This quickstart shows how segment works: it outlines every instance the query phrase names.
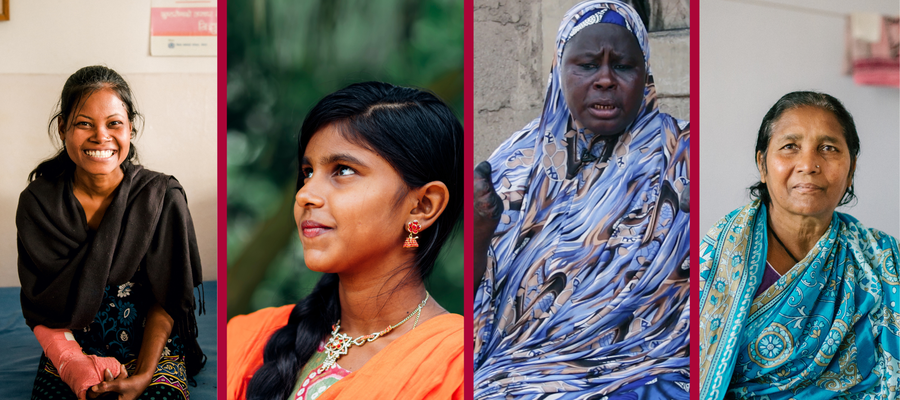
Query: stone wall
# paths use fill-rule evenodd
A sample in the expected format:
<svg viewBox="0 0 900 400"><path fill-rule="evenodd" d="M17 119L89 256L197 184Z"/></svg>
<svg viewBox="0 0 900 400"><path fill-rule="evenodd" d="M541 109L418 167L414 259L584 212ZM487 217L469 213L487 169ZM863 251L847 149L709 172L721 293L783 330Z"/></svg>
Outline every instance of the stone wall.
<svg viewBox="0 0 900 400"><path fill-rule="evenodd" d="M567 10L579 2L578 0L545 1L533 0L475 0L474 19L475 46L474 51L474 71L475 141L473 166L487 158L500 143L540 114L553 55L555 38L560 21ZM661 110L681 119L689 119L689 0L643 0L649 9L648 13L651 53L651 66L656 82Z"/></svg>

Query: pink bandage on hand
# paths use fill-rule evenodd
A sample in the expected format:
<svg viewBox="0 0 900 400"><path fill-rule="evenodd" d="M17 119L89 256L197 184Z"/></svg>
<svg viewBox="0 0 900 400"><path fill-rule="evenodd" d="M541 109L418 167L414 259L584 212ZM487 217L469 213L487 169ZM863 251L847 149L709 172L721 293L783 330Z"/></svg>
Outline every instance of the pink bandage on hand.
<svg viewBox="0 0 900 400"><path fill-rule="evenodd" d="M63 382L67 384L79 399L86 399L86 390L104 380L104 372L107 368L115 378L119 375L121 368L119 361L111 357L98 357L94 355L85 355L69 329L51 329L39 324L34 329L34 334L41 345L47 357L57 369Z"/></svg>

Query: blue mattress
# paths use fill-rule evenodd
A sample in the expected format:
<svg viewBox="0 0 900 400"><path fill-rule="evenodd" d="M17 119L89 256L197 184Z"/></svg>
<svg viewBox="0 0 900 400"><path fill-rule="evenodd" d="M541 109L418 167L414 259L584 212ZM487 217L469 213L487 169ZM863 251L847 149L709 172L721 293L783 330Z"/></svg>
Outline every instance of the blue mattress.
<svg viewBox="0 0 900 400"><path fill-rule="evenodd" d="M0 399L30 399L33 384L42 350L30 329L26 326L22 313L19 299L20 287L1 287L0 292L0 347L4 355L0 359ZM189 387L191 400L216 399L217 343L217 327L216 323L217 307L217 281L204 282L206 314L198 316L199 344L208 358L206 365L196 377L197 387Z"/></svg>

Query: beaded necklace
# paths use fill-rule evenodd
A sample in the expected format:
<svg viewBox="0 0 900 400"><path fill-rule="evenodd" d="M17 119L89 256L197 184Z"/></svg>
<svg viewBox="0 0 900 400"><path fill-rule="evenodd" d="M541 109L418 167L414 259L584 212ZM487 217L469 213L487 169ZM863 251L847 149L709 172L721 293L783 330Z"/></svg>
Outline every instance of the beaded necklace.
<svg viewBox="0 0 900 400"><path fill-rule="evenodd" d="M382 331L362 336L352 339L347 335L339 332L340 328L340 320L333 326L333 330L330 338L325 346L326 359L318 369L318 373L322 373L333 366L339 357L347 354L351 345L361 346L368 342L371 342L390 332L409 320L415 313L416 317L414 324L413 329L417 326L421 311L429 298L429 294L426 290L426 296L416 309L395 325L389 326Z"/></svg>

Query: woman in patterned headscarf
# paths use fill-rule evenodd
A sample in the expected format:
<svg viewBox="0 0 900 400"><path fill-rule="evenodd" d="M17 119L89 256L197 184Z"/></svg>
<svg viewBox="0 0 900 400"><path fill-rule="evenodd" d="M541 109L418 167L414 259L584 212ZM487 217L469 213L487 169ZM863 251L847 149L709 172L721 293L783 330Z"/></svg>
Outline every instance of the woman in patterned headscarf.
<svg viewBox="0 0 900 400"><path fill-rule="evenodd" d="M619 1L585 1L566 13L558 32L556 51L542 115L502 144L487 161L476 168L476 192L475 398L538 398L554 392L557 399L614 398L687 398L688 366L689 131L688 123L659 112L650 64L647 32L635 11Z"/></svg>
<svg viewBox="0 0 900 400"><path fill-rule="evenodd" d="M858 399L897 399L900 382L900 282L898 278L898 249L896 239L878 230L866 228L853 217L834 210L854 199L853 178L861 144L851 115L835 97L817 92L793 92L782 97L766 114L759 129L755 154L761 180L750 189L755 201L724 216L707 234L700 245L700 382L702 399L742 398L797 399L853 398Z"/></svg>

